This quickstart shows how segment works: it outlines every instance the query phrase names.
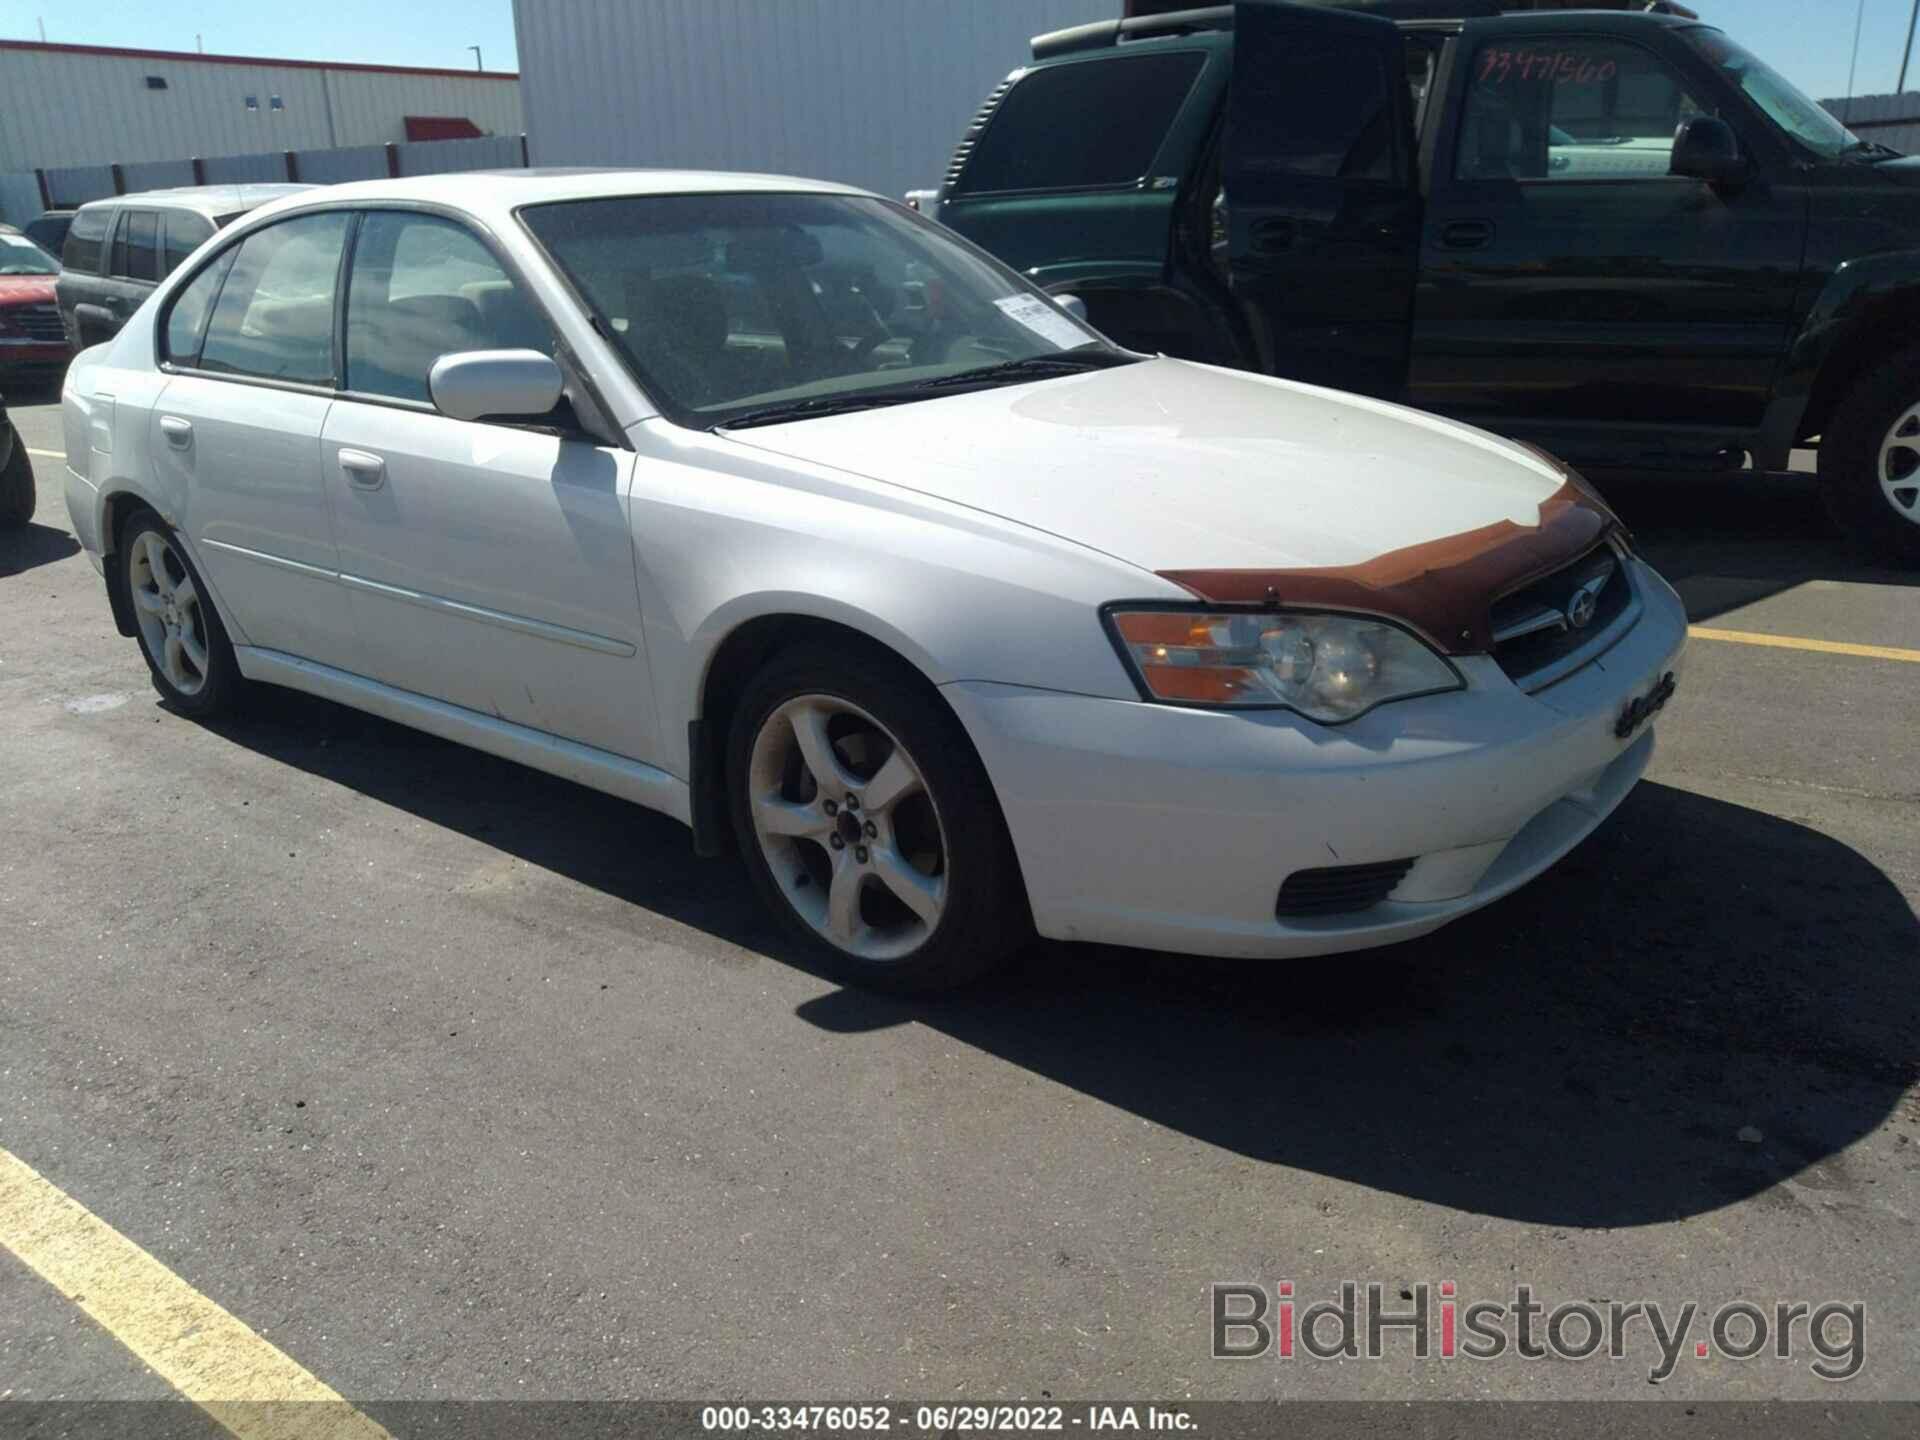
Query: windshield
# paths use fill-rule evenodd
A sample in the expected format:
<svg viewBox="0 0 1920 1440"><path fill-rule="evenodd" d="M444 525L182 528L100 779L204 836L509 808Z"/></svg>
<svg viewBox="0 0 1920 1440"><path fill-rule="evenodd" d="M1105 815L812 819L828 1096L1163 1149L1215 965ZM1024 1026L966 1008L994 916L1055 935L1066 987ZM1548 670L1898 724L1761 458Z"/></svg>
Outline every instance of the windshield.
<svg viewBox="0 0 1920 1440"><path fill-rule="evenodd" d="M8 232L0 232L0 275L14 276L25 275L57 275L61 268L59 262L24 235Z"/></svg>
<svg viewBox="0 0 1920 1440"><path fill-rule="evenodd" d="M1829 159L1863 146L1861 141L1832 115L1765 64L1717 30L1692 27L1685 32L1697 50L1793 139Z"/></svg>
<svg viewBox="0 0 1920 1440"><path fill-rule="evenodd" d="M887 402L913 387L992 367L1013 365L980 383L1011 383L1028 363L1081 351L1090 360L1118 358L1118 352L1003 267L978 255L937 228L876 199L830 195L736 193L618 197L529 206L522 220L585 299L602 327L664 410L684 423L709 427L792 404L824 411Z"/></svg>

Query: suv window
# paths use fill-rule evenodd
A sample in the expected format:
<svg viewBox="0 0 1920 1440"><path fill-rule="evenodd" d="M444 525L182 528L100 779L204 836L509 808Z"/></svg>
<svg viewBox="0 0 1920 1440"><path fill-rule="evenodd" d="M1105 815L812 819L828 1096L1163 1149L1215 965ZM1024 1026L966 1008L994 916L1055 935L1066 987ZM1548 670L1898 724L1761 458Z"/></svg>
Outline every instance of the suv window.
<svg viewBox="0 0 1920 1440"><path fill-rule="evenodd" d="M112 207L82 208L75 215L63 247L62 262L65 269L96 275L100 271L101 254L109 220L114 213Z"/></svg>
<svg viewBox="0 0 1920 1440"><path fill-rule="evenodd" d="M414 212L378 211L366 214L355 243L348 290L345 389L355 392L423 402L429 400L428 375L434 362L446 354L479 349L533 349L552 355L554 347L551 331L537 306L522 292L489 250L463 225Z"/></svg>
<svg viewBox="0 0 1920 1440"><path fill-rule="evenodd" d="M986 125L953 188L955 194L1017 190L1045 190L1129 184L1143 178L1205 61L1204 53L1191 50L1072 63L1030 72L1009 90Z"/></svg>
<svg viewBox="0 0 1920 1440"><path fill-rule="evenodd" d="M1634 44L1608 40L1530 41L1525 38L1483 45L1474 55L1455 168L1459 179L1581 180L1664 177L1668 175L1675 128L1683 119L1711 112L1699 103L1662 59Z"/></svg>
<svg viewBox="0 0 1920 1440"><path fill-rule="evenodd" d="M333 377L333 323L336 281L348 220L346 212L330 212L283 221L252 233L241 242L209 322L200 360L201 369L314 384L329 384Z"/></svg>
<svg viewBox="0 0 1920 1440"><path fill-rule="evenodd" d="M112 272L116 277L146 282L156 282L160 277L158 262L158 213L148 209L130 209L122 212L113 252Z"/></svg>
<svg viewBox="0 0 1920 1440"><path fill-rule="evenodd" d="M202 243L214 233L213 224L201 216L187 211L170 211L165 213L163 221L163 275L169 275Z"/></svg>
<svg viewBox="0 0 1920 1440"><path fill-rule="evenodd" d="M1401 112L1393 94L1387 60L1374 45L1359 45L1341 34L1277 45L1255 65L1235 72L1252 80L1255 93L1233 108L1235 129L1228 140L1241 168L1251 171L1347 180L1393 181L1399 178Z"/></svg>

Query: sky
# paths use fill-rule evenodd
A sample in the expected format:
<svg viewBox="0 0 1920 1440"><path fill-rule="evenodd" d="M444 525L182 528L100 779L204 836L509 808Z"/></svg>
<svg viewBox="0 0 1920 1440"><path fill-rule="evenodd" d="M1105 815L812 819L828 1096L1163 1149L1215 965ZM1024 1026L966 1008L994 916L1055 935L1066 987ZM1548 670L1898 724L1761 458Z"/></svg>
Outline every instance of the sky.
<svg viewBox="0 0 1920 1440"><path fill-rule="evenodd" d="M472 66L471 45L480 45L488 69L516 68L511 0L326 0L320 4L276 4L267 0L98 0L79 6L66 0L0 0L0 38L34 39L43 20L49 41L192 51L197 34L208 52L446 67ZM1719 26L1817 99L1846 95L1859 0L1685 0L1706 21ZM1852 94L1886 93L1894 89L1913 0L1865 0ZM956 0L894 0L901 5L946 6ZM1920 89L1919 65L1908 75L1909 89ZM759 0L772 7L785 0Z"/></svg>

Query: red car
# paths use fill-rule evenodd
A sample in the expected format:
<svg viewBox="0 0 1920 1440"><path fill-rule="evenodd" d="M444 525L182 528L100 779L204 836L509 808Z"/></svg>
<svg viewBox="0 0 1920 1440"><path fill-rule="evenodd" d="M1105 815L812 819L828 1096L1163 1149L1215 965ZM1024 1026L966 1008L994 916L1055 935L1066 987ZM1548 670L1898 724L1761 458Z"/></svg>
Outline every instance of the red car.
<svg viewBox="0 0 1920 1440"><path fill-rule="evenodd" d="M55 279L60 269L59 262L18 231L8 226L0 226L0 393L24 382L56 380L73 354L63 330L55 299Z"/></svg>

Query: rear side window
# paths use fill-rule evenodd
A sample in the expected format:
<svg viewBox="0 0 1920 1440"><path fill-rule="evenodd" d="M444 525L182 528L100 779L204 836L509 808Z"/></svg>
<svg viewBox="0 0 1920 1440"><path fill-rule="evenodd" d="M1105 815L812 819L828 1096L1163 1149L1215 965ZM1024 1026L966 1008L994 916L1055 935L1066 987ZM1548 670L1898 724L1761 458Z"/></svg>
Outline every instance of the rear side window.
<svg viewBox="0 0 1920 1440"><path fill-rule="evenodd" d="M333 378L333 320L337 275L348 222L346 212L332 212L279 222L243 239L214 309L201 352L200 369L313 384L330 384Z"/></svg>
<svg viewBox="0 0 1920 1440"><path fill-rule="evenodd" d="M157 281L160 277L158 265L158 213L151 210L134 209L123 212L114 252L113 274L122 278L147 282Z"/></svg>
<svg viewBox="0 0 1920 1440"><path fill-rule="evenodd" d="M187 284L172 301L164 331L164 358L173 363L190 367L197 365L207 319L235 253L230 248Z"/></svg>
<svg viewBox="0 0 1920 1440"><path fill-rule="evenodd" d="M214 233L213 224L200 215L183 211L173 211L165 213L163 221L163 275L169 275L202 243Z"/></svg>
<svg viewBox="0 0 1920 1440"><path fill-rule="evenodd" d="M953 194L1129 185L1144 176L1205 61L1202 51L1177 52L1080 62L1034 71L1015 84L1001 101L953 186Z"/></svg>
<svg viewBox="0 0 1920 1440"><path fill-rule="evenodd" d="M1245 83L1251 92L1234 97L1232 146L1241 170L1345 180L1396 181L1400 116L1386 57L1376 46L1359 44L1337 33L1272 47L1258 61L1236 69L1235 86Z"/></svg>
<svg viewBox="0 0 1920 1440"><path fill-rule="evenodd" d="M480 349L536 349L551 356L554 346L550 329L536 305L524 294L491 253L472 233L456 223L417 212L373 212L365 217L355 243L349 286L346 326L346 390L422 402L429 401L428 374L442 355Z"/></svg>
<svg viewBox="0 0 1920 1440"><path fill-rule="evenodd" d="M67 269L90 274L99 274L103 243L106 236L108 222L113 213L111 208L81 209L77 212L69 229L62 253L63 266Z"/></svg>

